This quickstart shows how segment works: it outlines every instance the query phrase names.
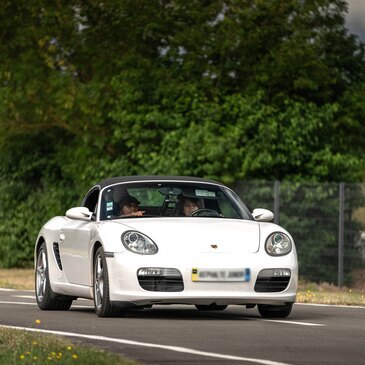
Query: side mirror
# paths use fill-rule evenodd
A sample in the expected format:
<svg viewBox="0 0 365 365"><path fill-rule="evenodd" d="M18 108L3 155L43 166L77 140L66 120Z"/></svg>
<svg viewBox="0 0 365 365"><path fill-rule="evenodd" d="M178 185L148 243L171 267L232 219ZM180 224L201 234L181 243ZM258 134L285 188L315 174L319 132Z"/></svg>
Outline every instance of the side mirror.
<svg viewBox="0 0 365 365"><path fill-rule="evenodd" d="M273 220L274 219L274 215L270 210L259 208L257 208L253 210L252 214L256 221L263 222L269 222Z"/></svg>
<svg viewBox="0 0 365 365"><path fill-rule="evenodd" d="M85 207L76 207L69 209L66 213L66 217L77 220L90 221L93 213L89 211L89 209Z"/></svg>

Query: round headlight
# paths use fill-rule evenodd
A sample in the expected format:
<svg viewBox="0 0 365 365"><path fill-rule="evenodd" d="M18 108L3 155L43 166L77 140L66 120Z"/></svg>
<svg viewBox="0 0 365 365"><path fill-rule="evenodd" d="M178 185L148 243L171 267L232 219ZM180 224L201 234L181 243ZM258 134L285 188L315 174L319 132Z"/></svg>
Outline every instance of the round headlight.
<svg viewBox="0 0 365 365"><path fill-rule="evenodd" d="M266 241L265 247L266 251L269 255L276 256L280 256L288 254L291 250L292 249L292 245L291 241L289 237L283 233L279 232L275 232L268 237Z"/></svg>
<svg viewBox="0 0 365 365"><path fill-rule="evenodd" d="M121 240L123 244L128 250L139 254L148 255L157 253L158 249L156 244L148 237L140 232L134 231L127 231L121 236Z"/></svg>

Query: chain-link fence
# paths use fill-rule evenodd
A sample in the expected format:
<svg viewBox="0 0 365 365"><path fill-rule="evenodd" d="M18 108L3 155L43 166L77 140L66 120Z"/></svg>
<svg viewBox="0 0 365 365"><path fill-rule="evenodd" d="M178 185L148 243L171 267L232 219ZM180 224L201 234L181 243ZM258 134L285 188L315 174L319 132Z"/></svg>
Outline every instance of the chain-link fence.
<svg viewBox="0 0 365 365"><path fill-rule="evenodd" d="M303 183L270 181L242 181L236 183L233 187L250 209L259 208L265 208L274 212L275 216L274 221L282 226L291 233L295 241L298 253L300 278L305 280L334 283L340 286L345 285L356 287L363 285L362 281L365 274L365 184L323 183Z"/></svg>

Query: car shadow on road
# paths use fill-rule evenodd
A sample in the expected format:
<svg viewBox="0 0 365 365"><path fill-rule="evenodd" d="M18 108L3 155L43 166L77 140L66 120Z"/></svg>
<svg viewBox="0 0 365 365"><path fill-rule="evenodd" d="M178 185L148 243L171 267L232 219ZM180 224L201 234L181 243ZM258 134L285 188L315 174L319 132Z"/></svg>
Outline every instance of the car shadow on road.
<svg viewBox="0 0 365 365"><path fill-rule="evenodd" d="M181 308L172 308L168 306L160 306L149 309L131 309L127 310L122 314L116 316L116 318L140 318L146 320L156 320L154 319L163 320L213 320L246 320L259 319L260 317L256 309L250 309L251 313L250 314L244 307L240 313L240 309L231 309L229 308L223 311L199 311L193 307ZM82 308L79 307L75 308L71 308L70 311L86 314L94 313L94 309L89 307Z"/></svg>

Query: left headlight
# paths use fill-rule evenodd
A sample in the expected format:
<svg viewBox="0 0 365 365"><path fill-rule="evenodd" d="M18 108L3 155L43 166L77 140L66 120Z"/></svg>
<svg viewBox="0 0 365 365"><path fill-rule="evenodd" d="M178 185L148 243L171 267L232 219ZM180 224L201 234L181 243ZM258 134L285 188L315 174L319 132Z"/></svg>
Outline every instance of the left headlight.
<svg viewBox="0 0 365 365"><path fill-rule="evenodd" d="M127 231L121 235L121 240L123 244L128 250L138 254L149 255L157 253L158 249L157 245L148 237L140 232L134 231Z"/></svg>
<svg viewBox="0 0 365 365"><path fill-rule="evenodd" d="M265 248L267 253L272 256L282 256L288 254L292 249L292 243L289 237L283 233L279 232L275 232L270 235L267 239L265 244Z"/></svg>

